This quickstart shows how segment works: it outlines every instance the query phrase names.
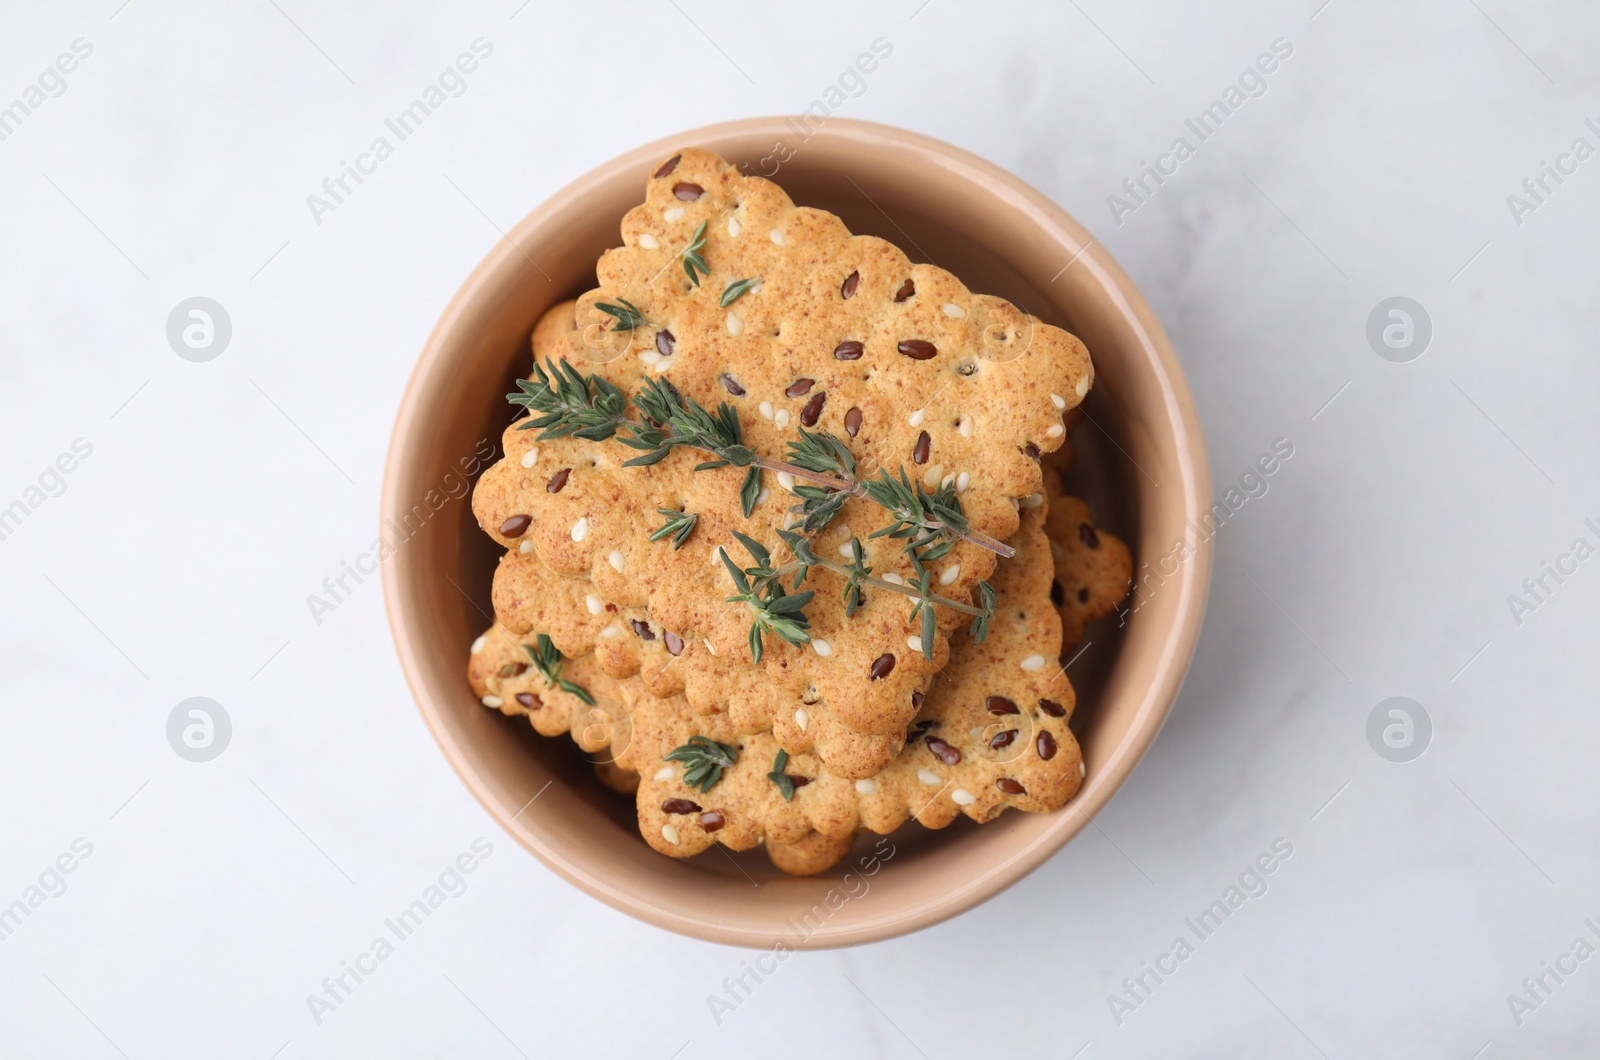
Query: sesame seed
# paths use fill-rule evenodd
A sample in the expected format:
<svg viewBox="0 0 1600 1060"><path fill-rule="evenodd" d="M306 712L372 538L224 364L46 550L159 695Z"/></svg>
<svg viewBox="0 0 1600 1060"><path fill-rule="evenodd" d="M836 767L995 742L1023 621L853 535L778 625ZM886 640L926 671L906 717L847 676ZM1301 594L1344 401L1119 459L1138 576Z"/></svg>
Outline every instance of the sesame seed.
<svg viewBox="0 0 1600 1060"><path fill-rule="evenodd" d="M723 547L719 545L712 550L710 554L710 565L715 569L719 570L723 569L722 557L725 553Z"/></svg>
<svg viewBox="0 0 1600 1060"><path fill-rule="evenodd" d="M731 335L739 335L743 329L743 322L741 316L731 311L727 313L725 322L727 332Z"/></svg>
<svg viewBox="0 0 1600 1060"><path fill-rule="evenodd" d="M935 463L927 468L922 476L922 480L925 487L932 489L936 487L942 478L944 471L944 465L941 463Z"/></svg>
<svg viewBox="0 0 1600 1060"><path fill-rule="evenodd" d="M608 561L613 568L619 573L623 573L625 568L625 558L623 554L620 550L612 550L608 556Z"/></svg>
<svg viewBox="0 0 1600 1060"><path fill-rule="evenodd" d="M853 558L854 554L850 543L846 542L838 545L838 552L841 557L848 560Z"/></svg>
<svg viewBox="0 0 1600 1060"><path fill-rule="evenodd" d="M970 474L966 472L960 472L956 478L955 485L958 492L965 492L968 488L970 484Z"/></svg>
<svg viewBox="0 0 1600 1060"><path fill-rule="evenodd" d="M519 552L523 554L528 554L533 552L534 548L532 540L524 539L519 544Z"/></svg>
<svg viewBox="0 0 1600 1060"><path fill-rule="evenodd" d="M615 624L611 624L601 630L599 636L604 639L613 639L621 635L621 628Z"/></svg>
<svg viewBox="0 0 1600 1060"><path fill-rule="evenodd" d="M571 539L575 542L581 542L586 538L589 527L589 522L587 517L581 517L573 525L570 531Z"/></svg>
<svg viewBox="0 0 1600 1060"><path fill-rule="evenodd" d="M681 219L685 214L685 208L681 206L675 206L667 209L663 212L663 218L670 223Z"/></svg>
<svg viewBox="0 0 1600 1060"><path fill-rule="evenodd" d="M961 318L966 315L966 311L961 307L953 303L945 303L942 308L946 316L953 318Z"/></svg>
<svg viewBox="0 0 1600 1060"><path fill-rule="evenodd" d="M1081 759L1079 765L1080 778L1086 777L1086 765Z"/></svg>
<svg viewBox="0 0 1600 1060"><path fill-rule="evenodd" d="M680 845L680 837L677 828L671 824L662 825L661 832L662 837L668 842L674 845Z"/></svg>
<svg viewBox="0 0 1600 1060"><path fill-rule="evenodd" d="M711 641L707 638L703 638L703 643L707 650L714 658L718 655L715 648Z"/></svg>
<svg viewBox="0 0 1600 1060"><path fill-rule="evenodd" d="M758 493L756 500L756 505L759 506L765 503L770 497L771 493L768 487L763 486Z"/></svg>
<svg viewBox="0 0 1600 1060"><path fill-rule="evenodd" d="M919 426L924 422L925 416L925 409L918 409L910 414L908 421L911 426Z"/></svg>
<svg viewBox="0 0 1600 1060"><path fill-rule="evenodd" d="M969 806L973 804L977 801L975 796L964 789L956 789L952 794L952 798L955 803L962 806Z"/></svg>
<svg viewBox="0 0 1600 1060"><path fill-rule="evenodd" d="M809 722L809 713L803 708L795 709L794 716L794 720L798 727L803 731L807 729Z"/></svg>
<svg viewBox="0 0 1600 1060"><path fill-rule="evenodd" d="M889 572L882 575L882 580L891 584L904 585L904 579L898 574L893 572Z"/></svg>
<svg viewBox="0 0 1600 1060"><path fill-rule="evenodd" d="M970 418L963 416L959 422L958 427L958 432L962 438L966 438L971 437L974 429L973 424Z"/></svg>
<svg viewBox="0 0 1600 1060"><path fill-rule="evenodd" d="M676 362L676 358L661 358L658 363L654 365L654 370L659 374L668 371Z"/></svg>
<svg viewBox="0 0 1600 1060"><path fill-rule="evenodd" d="M1052 393L1050 396L1052 402L1058 410L1064 410L1066 407L1066 400L1059 395Z"/></svg>
<svg viewBox="0 0 1600 1060"><path fill-rule="evenodd" d="M641 233L638 237L637 241L639 246L645 249L658 249L660 244L654 235L647 233Z"/></svg>
<svg viewBox="0 0 1600 1060"><path fill-rule="evenodd" d="M769 237L774 244L781 246L786 245L786 239L782 231L777 228L772 228L769 233Z"/></svg>
<svg viewBox="0 0 1600 1060"><path fill-rule="evenodd" d="M532 447L522 455L521 460L522 466L526 468L531 468L536 464L539 452L537 447Z"/></svg>
<svg viewBox="0 0 1600 1060"><path fill-rule="evenodd" d="M1030 509L1039 507L1043 504L1045 499L1042 493L1037 492L1021 499L1019 503L1019 508Z"/></svg>
<svg viewBox="0 0 1600 1060"><path fill-rule="evenodd" d="M655 774L654 779L658 782L670 781L673 777L674 773L673 765L665 765Z"/></svg>
<svg viewBox="0 0 1600 1060"><path fill-rule="evenodd" d="M1020 666L1025 671L1036 671L1042 668L1045 664L1045 659L1043 655L1036 654L1032 654L1021 661Z"/></svg>
<svg viewBox="0 0 1600 1060"><path fill-rule="evenodd" d="M832 651L831 644L826 640L814 637L811 641L811 645L819 657L827 657L831 655Z"/></svg>
<svg viewBox="0 0 1600 1060"><path fill-rule="evenodd" d="M780 409L775 412L774 420L776 425L780 428L786 427L789 423L791 418L790 412L786 409Z"/></svg>
<svg viewBox="0 0 1600 1060"><path fill-rule="evenodd" d="M939 786L942 782L941 778L933 771L925 767L919 768L917 776L920 783L926 786Z"/></svg>
<svg viewBox="0 0 1600 1060"><path fill-rule="evenodd" d="M792 473L780 471L777 475L778 482L783 489L792 492L795 488L795 478Z"/></svg>
<svg viewBox="0 0 1600 1060"><path fill-rule="evenodd" d="M1078 382L1075 389L1077 396L1081 399L1087 394L1090 384L1089 377L1085 374Z"/></svg>
<svg viewBox="0 0 1600 1060"><path fill-rule="evenodd" d="M870 779L860 779L855 782L855 788L859 794L866 795L872 795L877 793L879 789L877 783Z"/></svg>
<svg viewBox="0 0 1600 1060"><path fill-rule="evenodd" d="M766 418L771 420L774 416L774 407L770 401L762 401L758 406L759 413Z"/></svg>
<svg viewBox="0 0 1600 1060"><path fill-rule="evenodd" d="M949 488L954 484L955 478L955 474L946 474L940 482L939 487L941 489Z"/></svg>
<svg viewBox="0 0 1600 1060"><path fill-rule="evenodd" d="M848 539L851 535L851 529L848 524L840 524L833 528L831 532L836 536Z"/></svg>
<svg viewBox="0 0 1600 1060"><path fill-rule="evenodd" d="M486 635L480 635L474 641L471 646L471 654L478 654L482 652L486 645Z"/></svg>
<svg viewBox="0 0 1600 1060"><path fill-rule="evenodd" d="M503 701L501 697L496 695L485 695L482 699L482 703L487 707L494 708L498 708L503 705Z"/></svg>
<svg viewBox="0 0 1600 1060"><path fill-rule="evenodd" d="M727 224L727 232L730 237L737 237L741 231L741 226L737 218L730 217Z"/></svg>
<svg viewBox="0 0 1600 1060"><path fill-rule="evenodd" d="M923 650L922 638L917 635L907 636L907 644L913 651L920 652Z"/></svg>
<svg viewBox="0 0 1600 1060"><path fill-rule="evenodd" d="M603 602L599 597L593 594L587 594L585 600L588 611L593 615L597 615L601 613L603 609Z"/></svg>
<svg viewBox="0 0 1600 1060"><path fill-rule="evenodd" d="M1061 436L1064 432L1064 427L1060 422L1052 425L1046 430L1047 437L1055 438Z"/></svg>
<svg viewBox="0 0 1600 1060"><path fill-rule="evenodd" d="M957 563L946 568L941 574L939 580L941 585L949 585L956 581L959 577L961 572L961 564Z"/></svg>
<svg viewBox="0 0 1600 1060"><path fill-rule="evenodd" d="M644 349L638 355L639 359L648 366L654 366L660 363L663 359L660 353L652 349Z"/></svg>

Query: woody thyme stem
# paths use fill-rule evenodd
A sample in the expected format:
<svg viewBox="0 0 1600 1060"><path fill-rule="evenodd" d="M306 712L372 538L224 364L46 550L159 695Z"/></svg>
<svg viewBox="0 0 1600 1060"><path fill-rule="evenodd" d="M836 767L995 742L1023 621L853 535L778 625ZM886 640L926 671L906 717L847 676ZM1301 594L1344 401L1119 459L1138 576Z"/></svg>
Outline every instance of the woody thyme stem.
<svg viewBox="0 0 1600 1060"><path fill-rule="evenodd" d="M778 579L796 571L802 566L818 567L848 578L851 572L846 566L818 557L815 563L808 564L792 561L776 569L771 577ZM893 583L873 576L859 578L860 584L875 587L915 599L920 599L921 595L906 585ZM930 594L931 601L938 605L976 617L981 616L986 612L969 604L936 594Z"/></svg>

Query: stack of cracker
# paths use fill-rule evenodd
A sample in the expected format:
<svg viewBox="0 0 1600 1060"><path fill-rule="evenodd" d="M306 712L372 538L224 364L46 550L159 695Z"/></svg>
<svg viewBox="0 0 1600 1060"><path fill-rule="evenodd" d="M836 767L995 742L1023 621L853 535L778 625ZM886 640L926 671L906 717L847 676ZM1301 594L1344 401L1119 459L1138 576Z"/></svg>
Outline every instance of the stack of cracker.
<svg viewBox="0 0 1600 1060"><path fill-rule="evenodd" d="M569 734L585 752L603 755L602 780L636 796L642 836L661 853L688 857L718 842L739 851L762 843L782 870L803 875L832 867L861 829L887 833L911 818L941 828L961 814L987 822L1009 807L1040 813L1064 806L1085 779L1078 745L1068 726L1075 699L1062 665L1088 622L1108 615L1127 590L1132 565L1124 544L1093 525L1084 502L1061 494L1068 420L1093 380L1083 344L874 237L852 236L832 214L795 206L780 188L701 150L682 150L654 169L643 204L623 218L623 244L598 262L599 288L549 311L533 330L534 373L511 398L531 411L504 433L504 457L478 482L472 503L480 526L507 549L494 579L495 624L473 646L468 679L486 706L526 716L541 735Z"/></svg>

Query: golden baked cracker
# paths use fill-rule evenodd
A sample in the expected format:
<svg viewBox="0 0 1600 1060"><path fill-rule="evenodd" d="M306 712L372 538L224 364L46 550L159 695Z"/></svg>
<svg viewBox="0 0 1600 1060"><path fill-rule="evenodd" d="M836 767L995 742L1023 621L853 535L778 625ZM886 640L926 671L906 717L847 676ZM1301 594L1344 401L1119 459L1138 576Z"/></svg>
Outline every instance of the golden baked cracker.
<svg viewBox="0 0 1600 1060"><path fill-rule="evenodd" d="M1111 615L1131 589L1133 565L1129 548L1120 538L1095 526L1088 505L1079 498L1062 495L1057 477L1046 475L1045 492L1049 500L1046 526L1056 571L1050 597L1057 608L1063 627L1062 658L1068 658L1081 642L1086 625Z"/></svg>
<svg viewBox="0 0 1600 1060"><path fill-rule="evenodd" d="M1004 537L1016 523L1013 501L1036 491L1039 457L1062 442L1060 415L1088 390L1090 368L1081 343L995 299L973 295L942 270L914 265L883 240L851 236L830 214L795 208L775 185L738 174L710 153L686 151L624 222L625 246L601 259L602 288L579 299L565 333L567 306L541 320L534 342L631 392L657 374L709 408L724 399L737 408L747 444L761 454L779 456L804 422L848 439L864 478L878 468L907 468L931 487L949 483L976 532ZM529 546L554 572L589 577L598 596L625 608L648 608L650 623L723 658L748 659L748 615L724 602L731 589L713 551L743 529L783 556L769 528L781 525L791 504L782 475L764 474L765 498L748 520L737 506L743 471L692 471L706 456L680 448L650 468L621 468L636 453L614 440L532 439L529 432L507 431L508 457L480 481L473 503L482 525L506 546ZM819 595L807 610L821 646L800 649L769 637L762 702L748 707L754 724L798 730L795 712L810 704L819 724L815 735L785 735L787 746L813 746L829 761L860 776L882 765L912 712L910 699L947 658L947 633L967 618L939 607L931 661L908 647L920 628L908 620L909 603L870 593L868 606L847 620L839 596L843 580L819 570L811 575ZM937 566L942 594L963 601L993 568L995 555L963 540ZM692 513L699 519L682 551L648 541L663 508ZM864 539L887 521L877 505L853 497L835 521ZM871 562L879 573L913 574L894 541L867 541ZM698 288L679 270L699 221L707 221ZM620 317L595 309L601 303L635 309L648 324L619 333ZM630 666L635 654L621 645L592 645L614 667ZM657 669L706 670L714 665L693 651ZM736 279L762 280L723 306ZM585 647L568 639L563 648L576 655ZM520 570L504 565L496 582Z"/></svg>
<svg viewBox="0 0 1600 1060"><path fill-rule="evenodd" d="M849 852L854 836L831 837L819 832L814 832L795 843L784 843L769 839L765 844L765 848L774 865L787 874L793 876L814 876L833 868Z"/></svg>
<svg viewBox="0 0 1600 1060"><path fill-rule="evenodd" d="M838 775L812 755L791 756L776 770L780 748L770 734L739 734L726 714L698 715L682 697L656 698L644 693L637 679L618 681L581 658L562 673L587 681L598 705L588 715L573 705L570 693L547 691L550 706L536 706L532 720L545 733L557 718L601 732L608 723L628 745L614 749L617 766L641 773L637 802L642 832L653 848L684 857L717 842L743 850L763 840L813 851L846 843L860 827L887 833L913 815L930 827L944 827L960 813L988 821L1009 805L1036 812L1060 807L1076 790L1082 777L1078 746L1066 725L1074 702L1070 684L1057 667L1061 626L1048 600L1053 571L1043 531L1045 509L1037 504L1024 512L1017 559L1001 565L996 577L997 606L993 630L984 644L958 633L952 663L933 683L913 731L917 736L879 776L857 780ZM496 702L512 702L518 690L549 688L543 677L531 670L500 677L523 649L516 636L498 626L487 634L471 668L474 690ZM704 793L686 782L684 766L666 757L696 737L726 746L731 762ZM797 786L790 801L769 774L777 770ZM777 856L779 867L803 863Z"/></svg>

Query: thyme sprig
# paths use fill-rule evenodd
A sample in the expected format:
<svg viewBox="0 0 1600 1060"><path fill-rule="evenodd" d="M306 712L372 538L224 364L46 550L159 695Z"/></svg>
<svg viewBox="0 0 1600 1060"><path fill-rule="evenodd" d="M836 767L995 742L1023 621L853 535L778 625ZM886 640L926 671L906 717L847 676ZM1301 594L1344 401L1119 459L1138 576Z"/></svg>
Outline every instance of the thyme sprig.
<svg viewBox="0 0 1600 1060"><path fill-rule="evenodd" d="M796 786L793 779L785 773L789 758L787 752L781 749L776 754L773 765L773 769L766 774L767 778L777 786L781 795L786 802L792 800L795 792Z"/></svg>
<svg viewBox="0 0 1600 1060"><path fill-rule="evenodd" d="M858 537L851 538L852 561L848 564L836 562L817 555L807 538L791 530L781 530L777 533L795 557L795 561L777 569L779 576L795 571L793 586L799 587L812 567L825 569L846 579L844 591L848 618L865 602L862 586L870 586L908 597L915 601L910 614L911 619L921 618L921 642L925 657L931 660L935 628L932 607L936 605L973 616L968 632L978 643L986 640L996 603L996 594L988 582L979 582L979 606L940 595L932 591L932 576L916 553L908 552L919 575L911 584L901 584L871 576L871 567L864 563L864 550Z"/></svg>
<svg viewBox="0 0 1600 1060"><path fill-rule="evenodd" d="M734 563L725 549L719 548L718 555L735 583L738 593L725 598L727 602L744 604L751 610L752 620L749 633L749 645L753 663L759 663L763 656L763 635L770 632L796 647L810 643L809 620L803 609L816 595L810 590L787 594L781 580L787 570L772 567L770 550L746 535L734 530L734 535L755 560L755 566L743 569Z"/></svg>
<svg viewBox="0 0 1600 1060"><path fill-rule="evenodd" d="M664 760L679 762L683 764L683 779L686 785L705 793L721 779L723 769L734 765L737 755L736 748L697 734L665 756Z"/></svg>
<svg viewBox="0 0 1600 1060"><path fill-rule="evenodd" d="M827 526L838 513L848 496L865 496L892 513L896 522L870 536L909 539L908 546L925 549L938 543L944 547L923 557L930 561L948 553L958 538L1010 559L1016 550L969 527L953 484L943 484L931 493L919 482L913 485L902 466L897 480L885 469L879 469L878 478L861 482L856 479L856 461L846 445L834 435L810 432L801 426L799 439L788 442L790 462L807 470L836 478L827 488L799 487L794 491L802 498L801 512L805 531L812 534Z"/></svg>
<svg viewBox="0 0 1600 1060"><path fill-rule="evenodd" d="M874 535L905 539L921 549L943 540L944 552L925 556L929 561L945 554L958 538L1010 559L1015 549L969 527L953 486L942 485L931 494L919 483L913 485L902 467L898 481L882 468L877 479L857 481L855 457L841 440L830 434L799 429L800 439L789 441L787 462L760 456L744 444L738 412L725 401L713 412L684 396L665 378L648 379L632 401L646 420L642 423L625 417L627 399L615 385L597 376L585 376L563 360L542 366L535 362L533 379L518 379L519 394L508 395L508 400L537 414L518 429L542 429L541 439L570 436L603 441L623 432L621 443L645 452L623 466L647 466L661 461L675 447L682 444L710 452L716 459L696 465L696 471L726 466L755 467L789 474L808 484L796 487L804 532L812 535L828 525L850 497L867 497L892 512L897 522Z"/></svg>
<svg viewBox="0 0 1600 1060"><path fill-rule="evenodd" d="M665 523L649 535L649 541L656 541L671 536L674 550L682 548L692 534L699 517L697 513L691 513L665 508L658 508L656 512L666 518Z"/></svg>
<svg viewBox="0 0 1600 1060"><path fill-rule="evenodd" d="M651 325L641 310L625 299L619 298L615 304L602 302L595 303L595 308L615 318L616 323L612 330L620 332L633 330Z"/></svg>
<svg viewBox="0 0 1600 1060"><path fill-rule="evenodd" d="M752 289L760 283L760 277L749 277L731 282L724 290L719 301L719 307L726 308L744 294Z"/></svg>
<svg viewBox="0 0 1600 1060"><path fill-rule="evenodd" d="M695 230L688 245L681 253L684 269L692 285L698 288L701 275L709 275L709 269L703 256L700 252L704 248L706 241L705 234L708 223L703 219Z"/></svg>
<svg viewBox="0 0 1600 1060"><path fill-rule="evenodd" d="M585 688L560 676L565 657L555 646L548 635L542 633L537 636L537 645L523 645L533 664L544 679L548 687L560 689L577 697L590 706L595 705L595 699Z"/></svg>

